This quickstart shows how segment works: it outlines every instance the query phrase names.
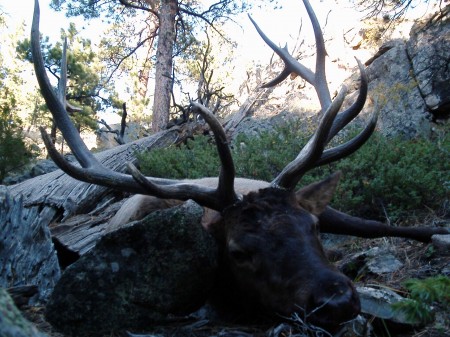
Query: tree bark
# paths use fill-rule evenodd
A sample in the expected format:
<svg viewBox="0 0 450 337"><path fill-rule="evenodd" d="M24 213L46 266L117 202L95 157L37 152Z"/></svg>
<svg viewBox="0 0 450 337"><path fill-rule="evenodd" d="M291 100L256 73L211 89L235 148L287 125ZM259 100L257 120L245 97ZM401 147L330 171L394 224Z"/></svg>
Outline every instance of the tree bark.
<svg viewBox="0 0 450 337"><path fill-rule="evenodd" d="M159 15L160 22L156 56L155 73L155 85L153 111L152 124L152 131L155 132L165 129L169 120L170 102L170 96L173 81L172 76L172 70L173 66L172 57L175 40L175 21L178 5L176 0L162 0Z"/></svg>

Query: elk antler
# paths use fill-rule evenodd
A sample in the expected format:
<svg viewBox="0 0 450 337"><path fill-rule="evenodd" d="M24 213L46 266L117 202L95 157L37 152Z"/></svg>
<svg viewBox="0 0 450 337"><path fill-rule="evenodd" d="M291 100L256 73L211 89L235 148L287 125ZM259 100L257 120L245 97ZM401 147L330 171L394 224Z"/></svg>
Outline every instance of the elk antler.
<svg viewBox="0 0 450 337"><path fill-rule="evenodd" d="M45 129L41 127L41 133L50 156L63 171L76 179L86 182L100 185L128 192L153 195L157 197L183 200L192 199L202 205L220 211L239 200L234 190L234 183L235 173L233 161L223 128L216 118L208 109L197 103L192 103L193 109L203 117L210 126L215 138L221 164L221 168L217 189L177 180L153 178L143 176L133 165L129 164L131 175L114 171L102 165L88 149L82 140L78 132L72 123L63 103L54 92L46 73L40 47L39 21L40 13L38 0L35 0L35 6L31 34L31 47L36 75L43 96L56 124L62 133L70 148L81 166L77 166L67 162L64 158L55 148Z"/></svg>
<svg viewBox="0 0 450 337"><path fill-rule="evenodd" d="M324 151L326 146L336 134L359 114L365 103L368 89L367 78L363 65L357 60L361 76L361 81L359 94L355 102L346 110L338 114L344 100L346 92L344 85L336 98L332 102L325 74L325 61L326 53L322 31L308 0L303 0L305 6L313 27L316 45L316 68L314 72L299 62L288 52L287 47L281 48L277 46L266 36L253 19L248 16L261 37L284 62L284 70L274 79L262 87L271 87L280 83L292 73L299 75L314 87L320 102L322 117L314 134L295 159L287 165L277 177L271 182L271 186L293 189L307 171L315 167L329 163L350 155L365 143L375 129L378 114L375 110L371 119L362 132L351 140L336 147Z"/></svg>

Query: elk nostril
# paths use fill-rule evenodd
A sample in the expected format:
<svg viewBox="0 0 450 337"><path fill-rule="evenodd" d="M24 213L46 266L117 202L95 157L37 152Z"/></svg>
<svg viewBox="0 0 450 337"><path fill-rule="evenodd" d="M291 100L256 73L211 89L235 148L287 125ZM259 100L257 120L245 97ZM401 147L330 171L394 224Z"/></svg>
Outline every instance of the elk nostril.
<svg viewBox="0 0 450 337"><path fill-rule="evenodd" d="M314 295L308 306L308 310L312 320L320 324L338 324L355 318L360 313L360 305L359 298L352 284L348 280L333 282Z"/></svg>

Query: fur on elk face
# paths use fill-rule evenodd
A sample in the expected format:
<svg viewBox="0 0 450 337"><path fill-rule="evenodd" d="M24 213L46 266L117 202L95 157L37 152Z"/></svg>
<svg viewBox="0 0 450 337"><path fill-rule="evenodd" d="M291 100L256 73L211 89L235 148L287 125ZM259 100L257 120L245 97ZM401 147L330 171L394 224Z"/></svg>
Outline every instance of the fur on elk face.
<svg viewBox="0 0 450 337"><path fill-rule="evenodd" d="M318 236L319 232L318 216L325 208L331 199L341 174L335 174L327 179L310 185L296 192L273 188L268 188L253 192L244 197L243 201L223 212L223 222L215 228L221 232L219 236L223 246L223 262L241 299L245 296L252 305L266 312L288 317L294 313L298 313L311 323L323 326L336 325L354 318L360 311L359 298L350 280L328 262Z"/></svg>

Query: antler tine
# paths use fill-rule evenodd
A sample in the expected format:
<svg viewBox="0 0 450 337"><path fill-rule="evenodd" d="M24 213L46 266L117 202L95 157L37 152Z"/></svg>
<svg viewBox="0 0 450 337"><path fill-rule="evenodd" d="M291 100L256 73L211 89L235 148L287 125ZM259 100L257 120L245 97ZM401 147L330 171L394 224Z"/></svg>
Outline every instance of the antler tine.
<svg viewBox="0 0 450 337"><path fill-rule="evenodd" d="M309 3L307 0L303 0L312 24L314 32L316 47L316 66L315 73L299 62L288 52L287 47L281 48L271 41L249 15L250 19L260 36L275 53L280 56L284 63L284 69L276 78L261 86L264 88L272 87L280 83L292 73L295 73L304 79L313 86L316 91L318 97L322 108L322 114L331 105L331 97L328 86L325 73L325 62L326 52L322 32L316 16Z"/></svg>
<svg viewBox="0 0 450 337"><path fill-rule="evenodd" d="M330 131L328 138L328 142L341 130L349 123L360 113L364 106L366 101L368 90L368 77L363 65L357 58L355 58L357 62L360 75L360 86L358 96L354 103L348 108L342 112L338 114Z"/></svg>
<svg viewBox="0 0 450 337"><path fill-rule="evenodd" d="M337 114L343 103L347 92L347 87L343 86L338 94L327 110L324 113L314 134L295 159L287 165L279 175L271 182L271 186L284 188L287 189L293 189L304 174L309 170L314 167L316 162L320 159L326 145L329 131Z"/></svg>
<svg viewBox="0 0 450 337"><path fill-rule="evenodd" d="M284 68L282 72L274 79L263 85L262 88L272 87L279 84L285 79L293 72L297 74L306 80L310 84L314 85L314 73L309 69L300 63L293 57L289 53L286 46L283 48L278 47L275 43L272 42L260 28L250 15L247 15L253 24L257 31L261 37L266 43L284 62Z"/></svg>
<svg viewBox="0 0 450 337"><path fill-rule="evenodd" d="M55 112L53 115L56 123L61 131L65 136L70 148L77 159L83 167L92 167L100 165L94 156L89 151L84 143L78 135L78 132L72 123L66 112L65 107L54 91L47 76L41 51L40 46L39 20L40 16L39 1L35 0L35 6L34 10L31 34L31 47L35 71L42 94L50 111Z"/></svg>
<svg viewBox="0 0 450 337"><path fill-rule="evenodd" d="M326 50L322 31L319 23L314 11L311 6L308 0L303 0L304 5L306 9L312 25L314 33L315 38L316 50L316 58L315 81L314 85L322 108L322 113L331 103L331 97L328 86L326 76L325 65L325 61L327 54Z"/></svg>
<svg viewBox="0 0 450 337"><path fill-rule="evenodd" d="M380 114L375 109L369 122L366 126L358 135L347 142L330 149L325 150L319 160L315 163L315 167L321 166L338 160L348 156L360 148L370 137L375 129L377 123L378 115Z"/></svg>
<svg viewBox="0 0 450 337"><path fill-rule="evenodd" d="M219 180L217 189L217 193L219 194L221 199L230 204L235 203L239 198L236 194L234 189L235 167L229 145L227 140L225 131L220 123L211 111L201 104L195 102L191 102L191 106L203 117L210 127L213 132L215 139L217 149L221 163L221 168L219 176Z"/></svg>
<svg viewBox="0 0 450 337"><path fill-rule="evenodd" d="M134 176L114 171L102 165L87 148L68 116L62 100L58 98L51 85L46 73L40 48L39 19L39 1L35 0L35 5L31 35L31 46L36 75L43 96L52 114L56 124L61 131L68 144L81 166L81 167L68 163L56 149L45 129L41 128L42 135L50 156L63 171L78 180L133 193L150 194L157 197L184 200L191 199L206 207L220 211L239 199L234 192L234 168L230 153L225 150L224 142L226 142L225 134L216 118L210 113L206 113L202 108L200 112L213 130L222 162L222 169L219 184L217 189L176 180L145 177L130 164ZM227 172L231 166L233 169L231 173Z"/></svg>
<svg viewBox="0 0 450 337"><path fill-rule="evenodd" d="M366 101L368 88L368 81L364 66L356 58L361 76L360 90L356 101L347 109L341 113L337 114L345 96L342 89L335 101L331 100L325 73L325 65L326 51L322 32L316 16L308 0L303 0L304 4L313 27L316 45L316 66L314 72L304 66L288 53L287 48L279 48L264 34L254 20L249 17L259 34L272 50L280 56L284 63L284 69L276 78L262 87L269 87L275 85L286 79L292 71L313 85L319 99L323 115L316 132L299 154L295 160L288 164L282 172L270 184L292 190L305 172L314 167L326 164L344 157L356 151L370 136L375 128L378 114L374 113L369 123L361 133L346 143L330 149L324 152L325 147L335 135L360 113Z"/></svg>
<svg viewBox="0 0 450 337"><path fill-rule="evenodd" d="M129 163L128 168L133 177L147 192L147 194L155 195L162 198L173 198L173 194L177 193L179 199L188 199L194 188L197 194L197 200L201 200L201 204L206 206L209 205L215 206L209 208L219 209L225 206L232 205L240 199L235 192L234 187L235 169L230 149L227 142L225 132L221 124L209 109L196 102L191 102L191 106L203 117L210 127L214 135L219 156L221 163L221 169L217 188L207 194L198 186L190 185L189 189L180 189L181 185L172 185L161 187L154 183L148 178L143 175L133 164ZM214 204L209 200L211 197L210 193L214 195Z"/></svg>

